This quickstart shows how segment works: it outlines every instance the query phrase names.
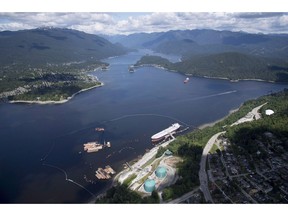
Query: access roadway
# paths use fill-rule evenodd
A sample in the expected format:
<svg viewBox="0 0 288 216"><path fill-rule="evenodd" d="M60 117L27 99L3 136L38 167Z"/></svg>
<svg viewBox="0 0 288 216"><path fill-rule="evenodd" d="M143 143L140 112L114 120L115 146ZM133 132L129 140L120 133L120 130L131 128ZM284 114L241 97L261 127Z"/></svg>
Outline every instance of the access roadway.
<svg viewBox="0 0 288 216"><path fill-rule="evenodd" d="M216 134L211 137L205 146L205 147L203 150L203 151L200 164L199 176L200 186L200 190L203 192L206 202L210 202L213 203L213 200L210 193L208 185L208 180L207 176L206 169L207 156L212 147L216 140L220 135L225 133L225 131L224 131Z"/></svg>

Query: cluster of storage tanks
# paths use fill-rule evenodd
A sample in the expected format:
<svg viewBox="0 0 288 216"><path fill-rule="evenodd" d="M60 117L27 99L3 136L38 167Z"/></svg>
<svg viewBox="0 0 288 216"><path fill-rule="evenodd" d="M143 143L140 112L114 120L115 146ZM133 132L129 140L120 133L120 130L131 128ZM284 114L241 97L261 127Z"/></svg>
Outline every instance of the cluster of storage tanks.
<svg viewBox="0 0 288 216"><path fill-rule="evenodd" d="M151 193L154 189L155 191L155 187L156 183L154 179L147 179L144 183L144 187L145 191ZM167 171L165 167L158 167L155 172L156 177L160 179L162 179L167 175Z"/></svg>

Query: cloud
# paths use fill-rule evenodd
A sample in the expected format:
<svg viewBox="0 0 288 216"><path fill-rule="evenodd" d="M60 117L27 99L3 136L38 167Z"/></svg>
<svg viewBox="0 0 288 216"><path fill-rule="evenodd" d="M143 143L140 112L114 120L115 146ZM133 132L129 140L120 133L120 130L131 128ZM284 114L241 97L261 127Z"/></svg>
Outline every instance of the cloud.
<svg viewBox="0 0 288 216"><path fill-rule="evenodd" d="M20 24L18 29L13 23L18 23L23 25L27 28L35 28L43 26L51 26L65 28L69 28L77 26L80 29L86 29L90 26L95 30L97 30L97 26L102 25L113 25L114 21L113 17L107 14L103 13L58 13L51 12L47 13L0 13L0 30L17 30L22 29ZM11 28L9 29L9 24L11 24ZM6 22L2 22L3 19Z"/></svg>
<svg viewBox="0 0 288 216"><path fill-rule="evenodd" d="M288 33L288 13L277 13L273 12L263 13L239 13L205 12L165 13L161 12L153 13L85 13L80 12L72 13L58 13L52 12L46 13L39 12L35 13L0 13L0 30L11 30L30 29L45 26L50 26L64 28L70 28L96 34L128 34L140 32L156 32L180 29L211 29L220 30L243 31L255 33Z"/></svg>
<svg viewBox="0 0 288 216"><path fill-rule="evenodd" d="M260 12L252 12L248 13L237 13L236 12L235 17L247 19L263 18L278 17L284 15L285 15L285 13L279 12L270 12L266 13Z"/></svg>

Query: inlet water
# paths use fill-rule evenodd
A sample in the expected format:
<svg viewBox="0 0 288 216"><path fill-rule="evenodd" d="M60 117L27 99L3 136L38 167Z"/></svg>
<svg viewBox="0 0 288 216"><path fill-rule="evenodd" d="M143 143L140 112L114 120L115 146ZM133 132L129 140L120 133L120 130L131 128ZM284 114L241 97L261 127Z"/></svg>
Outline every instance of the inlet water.
<svg viewBox="0 0 288 216"><path fill-rule="evenodd" d="M58 105L0 104L0 203L84 203L92 199L111 185L111 181L98 181L94 175L97 168L109 165L118 172L123 168L123 164L144 154L146 150L152 148L150 137L154 134L176 122L196 127L206 123L212 122L225 116L233 109L238 108L244 101L287 88L287 85L276 84L252 81L242 81L235 83L224 80L197 78L192 77L188 83L183 83L186 77L180 74L153 67L145 67L139 68L133 73L128 72L128 67L140 59L145 52L134 52L124 56L107 59L110 64L109 71L96 71L91 73L106 84L102 87L79 94L67 103ZM94 153L87 153L83 151L83 142L96 141L110 141L113 146ZM96 127L105 127L105 132L95 132Z"/></svg>

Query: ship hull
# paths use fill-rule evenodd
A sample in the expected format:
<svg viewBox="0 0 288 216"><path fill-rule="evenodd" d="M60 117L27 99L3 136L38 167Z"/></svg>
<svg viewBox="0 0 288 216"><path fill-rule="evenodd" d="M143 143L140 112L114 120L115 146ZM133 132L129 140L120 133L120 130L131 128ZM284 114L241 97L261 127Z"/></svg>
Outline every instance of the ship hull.
<svg viewBox="0 0 288 216"><path fill-rule="evenodd" d="M159 142L167 138L173 134L180 128L180 124L176 123L172 124L169 128L163 130L158 133L153 135L151 138L152 142Z"/></svg>

